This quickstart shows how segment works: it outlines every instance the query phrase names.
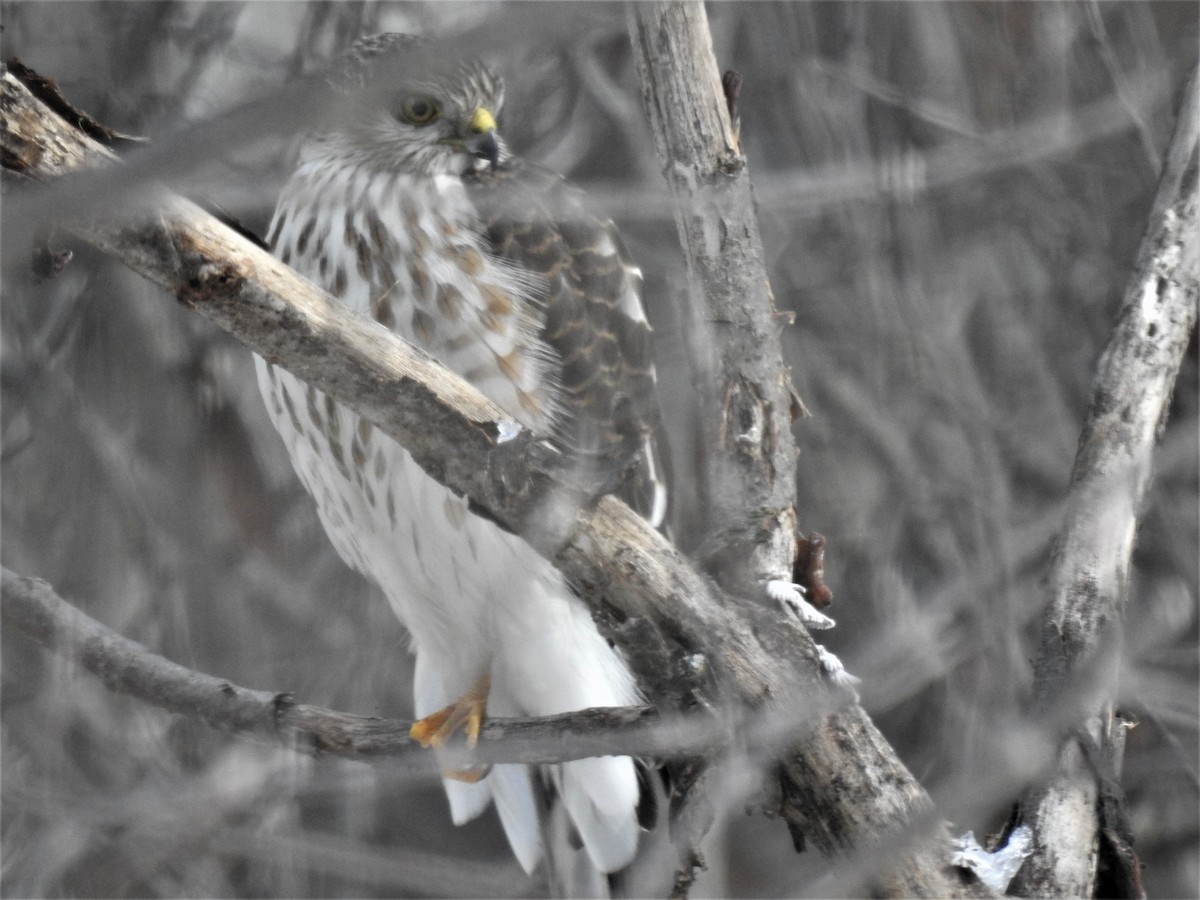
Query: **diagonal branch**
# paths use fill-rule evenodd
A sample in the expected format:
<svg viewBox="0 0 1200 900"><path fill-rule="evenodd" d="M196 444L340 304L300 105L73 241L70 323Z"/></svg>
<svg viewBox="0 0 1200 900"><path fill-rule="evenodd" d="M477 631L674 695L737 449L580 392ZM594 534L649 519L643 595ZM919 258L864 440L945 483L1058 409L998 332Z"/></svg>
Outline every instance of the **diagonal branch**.
<svg viewBox="0 0 1200 900"><path fill-rule="evenodd" d="M1063 743L1054 777L1023 799L1022 818L1033 827L1035 853L1017 878L1023 893L1090 896L1096 893L1098 834L1111 846L1100 849L1127 860L1133 856L1124 828L1102 820L1106 790L1115 784L1123 727L1114 710L1121 624L1127 600L1137 524L1152 470L1153 454L1187 345L1195 330L1200 289L1200 222L1197 211L1199 113L1195 72L1184 94L1176 127L1166 158L1152 215L1114 332L1102 354L1071 477L1070 493L1050 578L1050 601L1045 613L1034 684L1035 713L1043 713L1072 693L1079 694L1070 721L1076 726L1085 719L1084 733ZM1120 892L1138 893L1140 879L1136 859L1109 867L1128 872Z"/></svg>
<svg viewBox="0 0 1200 900"><path fill-rule="evenodd" d="M477 511L524 537L576 584L610 637L624 648L648 697L664 710L724 700L759 708L788 707L822 691L815 646L805 630L776 609L735 602L704 577L642 519L613 497L592 498L592 486L528 432L504 441L499 412L466 383L382 327L348 312L323 292L194 205L163 192L137 223L67 223L73 230L167 290L268 359L353 408L403 445L429 475L469 498ZM870 843L883 833L929 817L930 800L859 706L851 705L817 719L816 727L784 753L780 779L788 803L790 828L828 854ZM110 154L39 103L17 78L5 71L0 92L0 139L5 167L42 179L113 162ZM907 895L954 896L972 890L946 871L944 846L937 835L896 854L878 879L879 890Z"/></svg>

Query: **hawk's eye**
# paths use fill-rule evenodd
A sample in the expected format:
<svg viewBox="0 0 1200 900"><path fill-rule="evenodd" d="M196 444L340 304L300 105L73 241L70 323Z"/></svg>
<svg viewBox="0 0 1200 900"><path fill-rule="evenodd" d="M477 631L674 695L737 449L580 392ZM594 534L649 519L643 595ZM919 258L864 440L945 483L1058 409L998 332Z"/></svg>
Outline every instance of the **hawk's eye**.
<svg viewBox="0 0 1200 900"><path fill-rule="evenodd" d="M421 125L430 123L440 115L440 108L434 100L428 97L418 96L409 98L403 102L402 112L405 119L413 124Z"/></svg>

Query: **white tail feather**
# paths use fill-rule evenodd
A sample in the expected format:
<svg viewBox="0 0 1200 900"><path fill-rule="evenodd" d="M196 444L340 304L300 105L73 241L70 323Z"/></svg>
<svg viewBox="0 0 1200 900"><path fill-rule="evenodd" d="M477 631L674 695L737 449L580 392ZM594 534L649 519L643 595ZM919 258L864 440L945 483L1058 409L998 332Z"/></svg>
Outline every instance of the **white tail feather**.
<svg viewBox="0 0 1200 900"><path fill-rule="evenodd" d="M529 768L522 765L496 765L483 783L490 787L501 822L512 850L526 873L531 874L543 857L543 852L538 805L535 798Z"/></svg>
<svg viewBox="0 0 1200 900"><path fill-rule="evenodd" d="M451 818L455 825L461 825L481 815L492 798L492 792L487 782L470 783L449 779L442 779L451 810Z"/></svg>
<svg viewBox="0 0 1200 900"><path fill-rule="evenodd" d="M596 631L585 608L576 601L560 605L550 601L549 612L558 617L539 634L541 645L518 657L521 665L513 667L511 655L494 660L488 712L493 715L535 714L600 705L622 705L637 696L631 678L620 659ZM554 770L560 800L591 861L599 873L613 873L627 866L636 855L640 831L637 820L638 782L633 761L626 757L600 757L569 762ZM514 854L525 870L531 874L545 854L538 801L530 767L518 765L496 765L486 778L475 784L443 779L454 823L462 824L480 815L492 799ZM414 685L416 715L425 716L449 704L478 676L454 672L452 667L435 668L427 654L418 651ZM518 700L511 695L515 685L527 695ZM546 671L556 672L558 677L546 678Z"/></svg>
<svg viewBox="0 0 1200 900"><path fill-rule="evenodd" d="M585 850L578 845L576 831L565 809L560 803L552 807L546 829L547 857L549 866L548 877L551 896L560 897L566 900L582 900L594 898L605 900L611 896L607 876L598 870Z"/></svg>
<svg viewBox="0 0 1200 900"><path fill-rule="evenodd" d="M574 761L563 765L561 779L561 799L593 863L601 872L610 873L622 869L632 861L636 853L640 833L636 813L638 798L637 778L632 760L626 757L602 757Z"/></svg>

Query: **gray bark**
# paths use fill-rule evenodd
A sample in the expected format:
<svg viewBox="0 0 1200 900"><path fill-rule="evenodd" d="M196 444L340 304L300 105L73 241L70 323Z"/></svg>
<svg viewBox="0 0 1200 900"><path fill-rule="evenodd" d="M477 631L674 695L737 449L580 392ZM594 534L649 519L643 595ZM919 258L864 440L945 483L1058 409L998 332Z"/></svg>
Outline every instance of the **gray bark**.
<svg viewBox="0 0 1200 900"><path fill-rule="evenodd" d="M673 206L688 273L688 288L679 317L688 329L699 406L695 456L699 464L701 563L724 587L743 596L761 596L767 579L790 580L796 552L795 474L796 448L791 430L794 396L780 345L784 323L775 308L766 270L748 170L728 109L702 4L678 3L638 3L630 6L631 30L645 104Z"/></svg>
<svg viewBox="0 0 1200 900"><path fill-rule="evenodd" d="M1121 624L1126 611L1137 525L1151 473L1154 448L1161 433L1180 363L1196 324L1200 281L1200 236L1197 219L1197 146L1200 112L1194 75L1184 96L1150 222L1116 327L1100 360L1091 403L1075 459L1065 519L1057 541L1034 686L1035 713L1079 731L1063 742L1053 777L1024 798L1021 818L1034 829L1034 852L1014 883L1022 894L1045 896L1093 896L1097 887L1097 864L1102 840L1120 845L1109 849L1125 856L1130 851L1117 823L1105 820L1105 796L1115 785L1123 724L1113 710L1120 657ZM1129 876L1136 882L1136 859Z"/></svg>

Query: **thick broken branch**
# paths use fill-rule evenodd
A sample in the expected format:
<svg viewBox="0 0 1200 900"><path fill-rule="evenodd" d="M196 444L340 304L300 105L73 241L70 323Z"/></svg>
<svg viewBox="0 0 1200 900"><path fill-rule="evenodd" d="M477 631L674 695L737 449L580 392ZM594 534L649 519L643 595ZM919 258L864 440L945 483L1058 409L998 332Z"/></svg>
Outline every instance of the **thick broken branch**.
<svg viewBox="0 0 1200 900"><path fill-rule="evenodd" d="M701 563L726 589L743 596L762 590L768 579L789 580L796 554L795 473L796 449L791 431L793 395L781 348L782 319L776 311L767 276L746 159L740 154L702 3L656 2L630 5L631 33L646 107L671 198L688 272L688 291L679 314L687 328L699 402L695 457L703 468L700 477Z"/></svg>
<svg viewBox="0 0 1200 900"><path fill-rule="evenodd" d="M726 700L784 712L823 690L815 649L809 634L774 607L735 603L695 569L641 518L611 496L591 501L591 487L532 434L501 441L500 412L460 379L382 327L348 312L324 293L190 203L163 194L155 214L133 224L65 223L234 335L248 347L353 408L403 445L428 474L470 499L477 511L523 536L577 585L611 637L625 649L649 698L664 709L677 709L699 698L715 702L714 683ZM852 705L817 719L815 728L788 752L782 773L790 827L827 853L868 844L881 833L924 818L931 802L860 708ZM4 162L40 179L111 162L109 154L38 103L11 73L4 73L1 94ZM946 852L937 838L902 854L880 881L883 890L900 895L951 896L968 890L944 870Z"/></svg>
<svg viewBox="0 0 1200 900"><path fill-rule="evenodd" d="M1034 853L1018 875L1016 889L1027 895L1094 896L1101 833L1113 825L1101 821L1100 790L1116 773L1095 770L1117 753L1088 755L1086 745L1108 749L1121 741L1122 722L1114 713L1121 624L1127 600L1137 524L1152 470L1152 458L1186 347L1196 326L1200 279L1200 223L1197 218L1198 137L1200 130L1196 75L1186 89L1151 218L1114 332L1102 356L1072 473L1066 514L1057 544L1034 684L1034 712L1043 713L1075 694L1078 712L1066 719L1087 734L1065 740L1054 776L1022 801L1022 819L1034 829Z"/></svg>

